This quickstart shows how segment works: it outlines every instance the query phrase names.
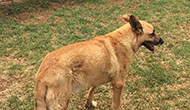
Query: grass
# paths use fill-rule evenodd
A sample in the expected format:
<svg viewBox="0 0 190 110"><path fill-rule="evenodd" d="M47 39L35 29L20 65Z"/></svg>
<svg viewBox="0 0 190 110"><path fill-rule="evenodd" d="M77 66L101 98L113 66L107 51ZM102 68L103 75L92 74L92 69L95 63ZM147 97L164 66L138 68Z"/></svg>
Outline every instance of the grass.
<svg viewBox="0 0 190 110"><path fill-rule="evenodd" d="M103 35L114 30L122 25L118 20L118 16L128 13L134 14L140 18L149 22L154 25L158 34L164 39L165 43L162 47L156 47L156 52L153 54L143 47L139 51L136 55L126 79L126 85L123 94L123 101L122 108L125 110L152 110L156 109L161 110L190 110L190 69L189 71L190 65L190 27L189 23L190 19L190 1L186 0L181 1L177 0L129 0L125 1L113 0L82 0L64 1L60 3L53 1L31 1L24 3L16 4L14 6L6 6L0 5L0 109L5 110L30 110L34 109L34 97L33 93L35 84L34 80L34 76L42 60L47 53L69 44L91 39L96 36ZM106 84L101 86L96 90L94 100L98 102L97 110L107 109L111 109L111 103L112 93L110 84ZM86 91L82 91L72 96L69 110L83 110L84 108Z"/></svg>

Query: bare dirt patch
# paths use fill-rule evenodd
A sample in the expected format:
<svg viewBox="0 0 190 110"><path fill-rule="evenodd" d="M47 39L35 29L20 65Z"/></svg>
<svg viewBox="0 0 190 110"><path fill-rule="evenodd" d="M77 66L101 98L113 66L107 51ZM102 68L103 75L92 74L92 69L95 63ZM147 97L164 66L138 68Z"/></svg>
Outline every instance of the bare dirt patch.
<svg viewBox="0 0 190 110"><path fill-rule="evenodd" d="M50 3L53 5L51 6L46 10L42 11L29 12L25 12L17 15L16 16L15 18L20 21L24 23L32 24L35 23L42 23L47 22L49 17L51 16L55 9L63 7L62 6L62 4L58 3Z"/></svg>
<svg viewBox="0 0 190 110"><path fill-rule="evenodd" d="M176 91L182 89L189 88L190 87L190 83L188 82L180 84L168 85L167 88L172 91Z"/></svg>
<svg viewBox="0 0 190 110"><path fill-rule="evenodd" d="M18 75L17 77L16 75L10 76L8 75L9 71L10 64L14 65L15 64L20 64L22 65L26 63L26 59L22 58L14 58L14 54L11 54L11 55L7 57L3 56L4 57L0 58L0 67L3 68L0 72L1 72L0 77L0 99L5 99L2 97L5 97L7 92L7 90L9 90L14 84L22 82L23 76Z"/></svg>
<svg viewBox="0 0 190 110"><path fill-rule="evenodd" d="M47 11L39 12L35 12L27 13L29 12L22 13L16 16L15 18L20 21L24 23L32 24L35 23L40 23L47 22L48 19L50 14L52 11L53 10L45 10ZM31 19L31 17L34 17L35 15L35 18Z"/></svg>
<svg viewBox="0 0 190 110"><path fill-rule="evenodd" d="M6 90L6 87L7 89L9 85L10 87L10 81L5 78L2 78L2 76L0 76L0 85L1 83L0 88L0 96L4 94L1 94L2 91Z"/></svg>
<svg viewBox="0 0 190 110"><path fill-rule="evenodd" d="M109 0L111 3L120 4L125 0Z"/></svg>
<svg viewBox="0 0 190 110"><path fill-rule="evenodd" d="M13 5L15 3L21 3L25 1L23 0L0 0L0 5Z"/></svg>
<svg viewBox="0 0 190 110"><path fill-rule="evenodd" d="M22 81L22 78L14 76L9 77L2 75L0 75L0 101L2 101L8 98L5 97L8 97L10 94L9 95L10 91L10 90L14 90L15 89L11 89L14 88L18 86L16 85L20 86L18 85L22 86L20 85Z"/></svg>
<svg viewBox="0 0 190 110"><path fill-rule="evenodd" d="M28 12L24 12L20 14L17 14L13 16L10 16L5 13L4 12L0 14L0 15L3 14L2 16L6 16L7 18L14 19L21 21L23 23L30 23L28 24L35 23L40 23L47 22L47 21L50 16L51 15L53 15L50 13L54 12L54 10L62 7L64 5L60 3L51 3L53 2L49 3L52 5L47 8L49 9L45 9L36 11ZM28 2L25 0L25 1L23 0L16 0L18 4L19 3ZM2 4L0 1L0 5L4 5L6 4ZM7 3L8 5L10 4L8 3Z"/></svg>

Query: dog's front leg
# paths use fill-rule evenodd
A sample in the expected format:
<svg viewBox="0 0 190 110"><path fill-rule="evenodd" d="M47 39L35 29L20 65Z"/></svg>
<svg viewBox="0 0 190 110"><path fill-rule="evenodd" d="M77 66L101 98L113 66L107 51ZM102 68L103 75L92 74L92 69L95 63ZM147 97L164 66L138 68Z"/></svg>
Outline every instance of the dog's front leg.
<svg viewBox="0 0 190 110"><path fill-rule="evenodd" d="M95 91L96 86L91 86L93 87L90 87L89 91L88 89L87 99L85 107L88 108L95 107L95 105L93 105L92 100L94 93L94 89Z"/></svg>
<svg viewBox="0 0 190 110"><path fill-rule="evenodd" d="M121 110L121 95L124 85L124 80L123 82L120 78L116 78L118 79L114 79L112 82L113 90L113 110Z"/></svg>

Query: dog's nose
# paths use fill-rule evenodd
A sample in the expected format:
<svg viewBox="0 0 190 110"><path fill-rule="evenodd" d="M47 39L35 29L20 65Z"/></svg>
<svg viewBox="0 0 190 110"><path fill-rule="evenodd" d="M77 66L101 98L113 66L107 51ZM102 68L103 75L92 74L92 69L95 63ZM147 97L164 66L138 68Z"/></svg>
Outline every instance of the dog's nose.
<svg viewBox="0 0 190 110"><path fill-rule="evenodd" d="M160 38L159 43L161 45L165 42Z"/></svg>

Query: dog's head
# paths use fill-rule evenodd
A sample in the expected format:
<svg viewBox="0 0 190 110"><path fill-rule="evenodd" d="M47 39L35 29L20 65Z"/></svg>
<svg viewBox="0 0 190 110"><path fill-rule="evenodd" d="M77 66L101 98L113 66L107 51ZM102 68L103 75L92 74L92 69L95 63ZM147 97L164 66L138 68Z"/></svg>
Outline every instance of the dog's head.
<svg viewBox="0 0 190 110"><path fill-rule="evenodd" d="M135 33L138 40L137 41L138 45L141 46L143 45L148 49L153 52L154 52L154 46L157 45L161 45L165 42L160 37L156 35L154 27L150 24L144 21L139 20L141 21L139 21L135 16L131 15L125 15L122 17L126 20L124 21L128 21L131 26L131 30Z"/></svg>

